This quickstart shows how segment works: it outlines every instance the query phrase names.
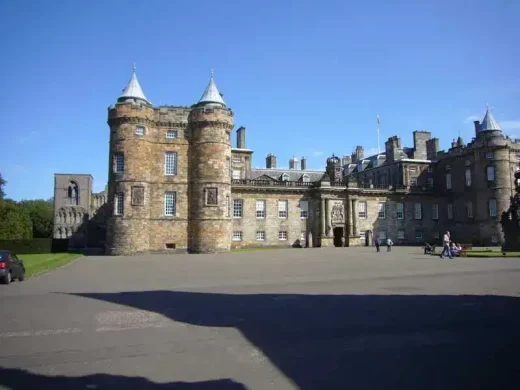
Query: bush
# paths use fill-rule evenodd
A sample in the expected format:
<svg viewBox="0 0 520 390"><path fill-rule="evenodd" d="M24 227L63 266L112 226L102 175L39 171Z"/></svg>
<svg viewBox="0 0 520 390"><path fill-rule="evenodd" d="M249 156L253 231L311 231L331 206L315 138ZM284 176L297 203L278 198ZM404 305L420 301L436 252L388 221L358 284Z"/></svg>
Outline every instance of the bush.
<svg viewBox="0 0 520 390"><path fill-rule="evenodd" d="M18 254L54 253L67 252L68 246L68 239L37 238L32 239L10 240L0 240L0 249L11 251Z"/></svg>

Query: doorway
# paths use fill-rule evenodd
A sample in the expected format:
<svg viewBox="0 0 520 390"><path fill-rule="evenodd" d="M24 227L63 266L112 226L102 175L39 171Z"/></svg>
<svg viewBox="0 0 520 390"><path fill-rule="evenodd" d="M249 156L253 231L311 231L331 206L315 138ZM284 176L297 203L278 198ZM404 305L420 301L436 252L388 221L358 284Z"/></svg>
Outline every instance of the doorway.
<svg viewBox="0 0 520 390"><path fill-rule="evenodd" d="M343 243L342 239L344 235L344 232L343 227L335 227L333 230L334 239L333 242L335 247L342 247L343 245Z"/></svg>

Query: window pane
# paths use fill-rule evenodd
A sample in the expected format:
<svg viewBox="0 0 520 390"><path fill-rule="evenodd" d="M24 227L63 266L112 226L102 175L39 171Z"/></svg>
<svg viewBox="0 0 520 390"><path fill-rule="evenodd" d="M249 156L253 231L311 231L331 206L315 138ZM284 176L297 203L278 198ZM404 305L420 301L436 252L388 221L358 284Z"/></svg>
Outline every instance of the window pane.
<svg viewBox="0 0 520 390"><path fill-rule="evenodd" d="M386 217L386 206L385 202L379 202L378 205L378 218L383 219Z"/></svg>
<svg viewBox="0 0 520 390"><path fill-rule="evenodd" d="M257 231L256 234L256 240L259 241L264 241L265 239L265 231Z"/></svg>
<svg viewBox="0 0 520 390"><path fill-rule="evenodd" d="M164 215L167 216L175 216L176 212L176 193L174 192L167 192L165 193L164 202Z"/></svg>
<svg viewBox="0 0 520 390"><path fill-rule="evenodd" d="M266 214L265 200L257 200L256 203L256 217L259 218L265 218Z"/></svg>
<svg viewBox="0 0 520 390"><path fill-rule="evenodd" d="M497 206L496 199L490 199L489 202L489 213L490 217L496 217L497 215Z"/></svg>
<svg viewBox="0 0 520 390"><path fill-rule="evenodd" d="M309 215L308 210L308 201L300 201L300 217L303 218L308 218Z"/></svg>
<svg viewBox="0 0 520 390"><path fill-rule="evenodd" d="M494 181L495 179L495 168L492 166L488 166L487 169L487 180L490 181Z"/></svg>
<svg viewBox="0 0 520 390"><path fill-rule="evenodd" d="M288 205L286 200L282 200L278 202L278 210L279 218L287 218L288 214Z"/></svg>
<svg viewBox="0 0 520 390"><path fill-rule="evenodd" d="M404 219L404 204L402 203L397 203L396 208L396 214L397 219Z"/></svg>
<svg viewBox="0 0 520 390"><path fill-rule="evenodd" d="M165 171L165 175L174 175L178 172L176 172L177 153L175 152L166 152L165 155L165 167L164 165Z"/></svg>
<svg viewBox="0 0 520 390"><path fill-rule="evenodd" d="M453 219L453 205L452 203L448 203L447 206L447 215L448 219Z"/></svg>
<svg viewBox="0 0 520 390"><path fill-rule="evenodd" d="M451 177L451 173L447 173L446 176L446 189L448 189L448 190L452 188Z"/></svg>
<svg viewBox="0 0 520 390"><path fill-rule="evenodd" d="M115 210L114 208L115 215L123 215L124 213L124 194L123 192L119 192L115 194Z"/></svg>
<svg viewBox="0 0 520 390"><path fill-rule="evenodd" d="M241 199L234 199L233 202L233 217L238 218L242 217L242 208L243 204Z"/></svg>
<svg viewBox="0 0 520 390"><path fill-rule="evenodd" d="M421 219L422 217L422 207L420 203L416 203L414 204L415 214L415 219Z"/></svg>
<svg viewBox="0 0 520 390"><path fill-rule="evenodd" d="M124 154L121 152L117 152L115 155L115 172L118 173L123 173L124 171Z"/></svg>
<svg viewBox="0 0 520 390"><path fill-rule="evenodd" d="M367 206L366 202L362 201L363 202L358 202L358 214L359 218L363 218L363 219L367 218Z"/></svg>

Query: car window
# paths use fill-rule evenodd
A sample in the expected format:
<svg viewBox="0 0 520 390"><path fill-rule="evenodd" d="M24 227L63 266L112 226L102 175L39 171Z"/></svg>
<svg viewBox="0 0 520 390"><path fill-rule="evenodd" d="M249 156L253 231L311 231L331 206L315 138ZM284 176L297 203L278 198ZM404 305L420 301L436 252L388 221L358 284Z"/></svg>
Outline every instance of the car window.
<svg viewBox="0 0 520 390"><path fill-rule="evenodd" d="M14 260L19 260L17 256L15 256L17 255L13 253L11 254Z"/></svg>

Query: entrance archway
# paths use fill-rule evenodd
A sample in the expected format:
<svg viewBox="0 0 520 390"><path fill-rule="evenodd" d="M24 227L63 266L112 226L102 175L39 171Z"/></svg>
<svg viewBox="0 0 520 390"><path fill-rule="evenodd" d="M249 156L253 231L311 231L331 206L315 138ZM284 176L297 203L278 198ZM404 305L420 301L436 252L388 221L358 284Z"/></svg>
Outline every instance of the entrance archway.
<svg viewBox="0 0 520 390"><path fill-rule="evenodd" d="M344 236L344 232L343 227L334 227L333 232L334 238L333 242L335 247L341 247L343 246L343 242L342 239Z"/></svg>

